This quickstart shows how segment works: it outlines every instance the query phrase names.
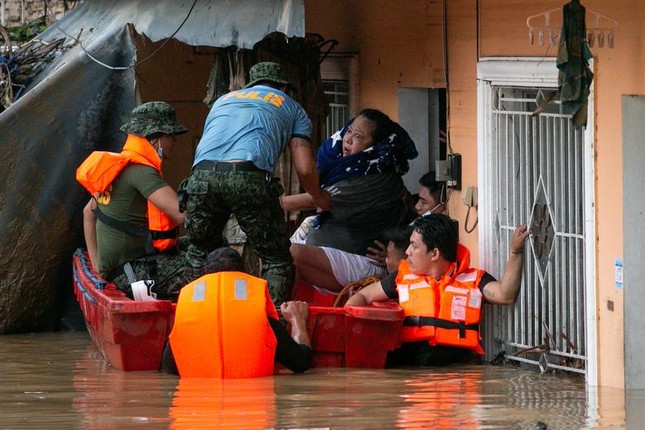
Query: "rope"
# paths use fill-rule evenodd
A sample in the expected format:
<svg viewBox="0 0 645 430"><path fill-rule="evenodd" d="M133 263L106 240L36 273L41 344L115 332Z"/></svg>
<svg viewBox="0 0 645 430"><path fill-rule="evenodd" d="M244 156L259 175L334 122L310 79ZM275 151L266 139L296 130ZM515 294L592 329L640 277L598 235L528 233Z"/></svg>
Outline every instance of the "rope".
<svg viewBox="0 0 645 430"><path fill-rule="evenodd" d="M358 291L364 287L373 283L380 281L380 278L376 277L368 277L363 279L356 282L350 283L343 287L343 288L338 294L335 300L332 305L332 307L337 307L347 291L352 291L352 288L355 288L354 293Z"/></svg>

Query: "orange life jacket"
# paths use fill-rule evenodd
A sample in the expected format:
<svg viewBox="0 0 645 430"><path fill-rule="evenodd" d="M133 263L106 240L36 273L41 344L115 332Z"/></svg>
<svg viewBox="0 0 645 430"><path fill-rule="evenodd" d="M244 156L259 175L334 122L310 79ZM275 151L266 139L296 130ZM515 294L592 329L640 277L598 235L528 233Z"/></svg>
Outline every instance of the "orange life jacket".
<svg viewBox="0 0 645 430"><path fill-rule="evenodd" d="M453 263L444 276L438 281L434 277L417 275L411 272L407 260L402 260L397 273L396 282L400 305L404 310L404 325L401 332L401 343L428 340L430 345L445 345L471 349L483 355L480 343L481 339L479 329L482 312L482 294L478 287L485 271L468 268L470 257L468 249L459 245L457 256L459 264Z"/></svg>
<svg viewBox="0 0 645 430"><path fill-rule="evenodd" d="M161 159L147 139L134 135L129 134L121 153L116 153L105 151L94 151L88 157L78 168L76 172L76 179L93 195L97 194L109 193L111 184L127 164L132 163L141 164L154 168L161 176ZM155 251L163 251L176 246L178 232L177 223L148 200L147 218L148 222L148 230L141 229L131 224L112 218L105 214L97 207L95 213L98 219L113 228L140 236L148 236Z"/></svg>
<svg viewBox="0 0 645 430"><path fill-rule="evenodd" d="M174 325L169 337L170 343L179 373L183 377L243 378L267 376L274 373L274 364L277 341L267 317L278 319L277 314L267 287L267 281L241 272L220 272L206 275L190 283L181 290L176 308Z"/></svg>

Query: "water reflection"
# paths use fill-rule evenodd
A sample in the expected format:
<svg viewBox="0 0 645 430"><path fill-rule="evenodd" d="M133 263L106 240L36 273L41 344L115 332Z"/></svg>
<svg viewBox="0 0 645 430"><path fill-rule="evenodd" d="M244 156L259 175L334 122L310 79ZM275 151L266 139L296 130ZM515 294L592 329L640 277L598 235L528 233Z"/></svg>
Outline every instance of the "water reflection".
<svg viewBox="0 0 645 430"><path fill-rule="evenodd" d="M111 368L100 356L86 333L50 333L33 335L0 336L0 429L67 429L71 428L94 429L149 428L197 429L201 428L354 429L390 428L409 429L433 428L438 429L482 428L489 429L534 429L538 420L546 423L549 429L611 428L641 428L644 420L645 391L628 391L610 389L586 390L584 380L576 375L542 375L505 366L474 365L433 369L399 369L377 370L343 369L315 369L302 375L282 375L277 377L239 380L180 380L176 377L156 372L124 372Z"/></svg>
<svg viewBox="0 0 645 430"><path fill-rule="evenodd" d="M242 424L245 429L259 429L274 428L276 423L274 381L273 377L234 380L200 379L185 379L179 380L169 412L172 422L171 429L234 429L241 428Z"/></svg>
<svg viewBox="0 0 645 430"><path fill-rule="evenodd" d="M423 374L406 382L406 387L410 390L409 394L403 395L405 402L398 415L397 426L401 428L410 429L427 428L427 423L432 423L433 428L440 429L473 428L480 428L481 422L474 412L473 407L482 404L481 390L484 367L480 368L464 370L457 373L443 373L439 379L434 375Z"/></svg>
<svg viewBox="0 0 645 430"><path fill-rule="evenodd" d="M127 428L144 425L157 428L167 428L169 422L168 411L172 394L178 378L156 372L124 372L110 367L93 344L87 344L81 358L75 361L72 376L73 386L75 393L72 399L72 410L78 413L77 418L81 428L86 429Z"/></svg>

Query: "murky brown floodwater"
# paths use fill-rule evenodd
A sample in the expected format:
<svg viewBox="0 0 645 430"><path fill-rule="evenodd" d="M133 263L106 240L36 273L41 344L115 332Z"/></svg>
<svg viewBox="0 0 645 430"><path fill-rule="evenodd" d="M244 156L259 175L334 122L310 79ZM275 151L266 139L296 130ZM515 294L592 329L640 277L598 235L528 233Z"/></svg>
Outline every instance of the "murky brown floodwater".
<svg viewBox="0 0 645 430"><path fill-rule="evenodd" d="M549 429L610 428L645 428L645 390L626 393L621 390L586 390L584 380L579 376L540 374L511 367L463 366L434 369L400 369L382 370L314 369L303 375L280 375L276 377L244 380L180 380L175 376L154 372L124 372L113 369L103 360L86 333L44 333L46 334L0 336L0 429L111 429L134 428L213 429L217 428L340 429L410 429L423 428L446 429L534 429L538 420L546 423Z"/></svg>

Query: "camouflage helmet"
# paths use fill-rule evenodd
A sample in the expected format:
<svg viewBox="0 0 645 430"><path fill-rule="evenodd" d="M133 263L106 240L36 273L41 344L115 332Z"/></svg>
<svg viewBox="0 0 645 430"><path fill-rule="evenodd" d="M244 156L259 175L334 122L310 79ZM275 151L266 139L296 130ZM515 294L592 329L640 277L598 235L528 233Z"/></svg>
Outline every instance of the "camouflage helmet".
<svg viewBox="0 0 645 430"><path fill-rule="evenodd" d="M161 101L151 101L143 104L133 109L131 115L130 121L124 124L120 129L127 133L145 137L158 133L170 135L176 135L185 133L189 130L177 121L174 109L169 103Z"/></svg>
<svg viewBox="0 0 645 430"><path fill-rule="evenodd" d="M292 86L292 84L283 78L280 64L273 62L260 62L251 67L249 74L250 82L243 87L246 88L250 87L261 81L268 81L285 85Z"/></svg>

